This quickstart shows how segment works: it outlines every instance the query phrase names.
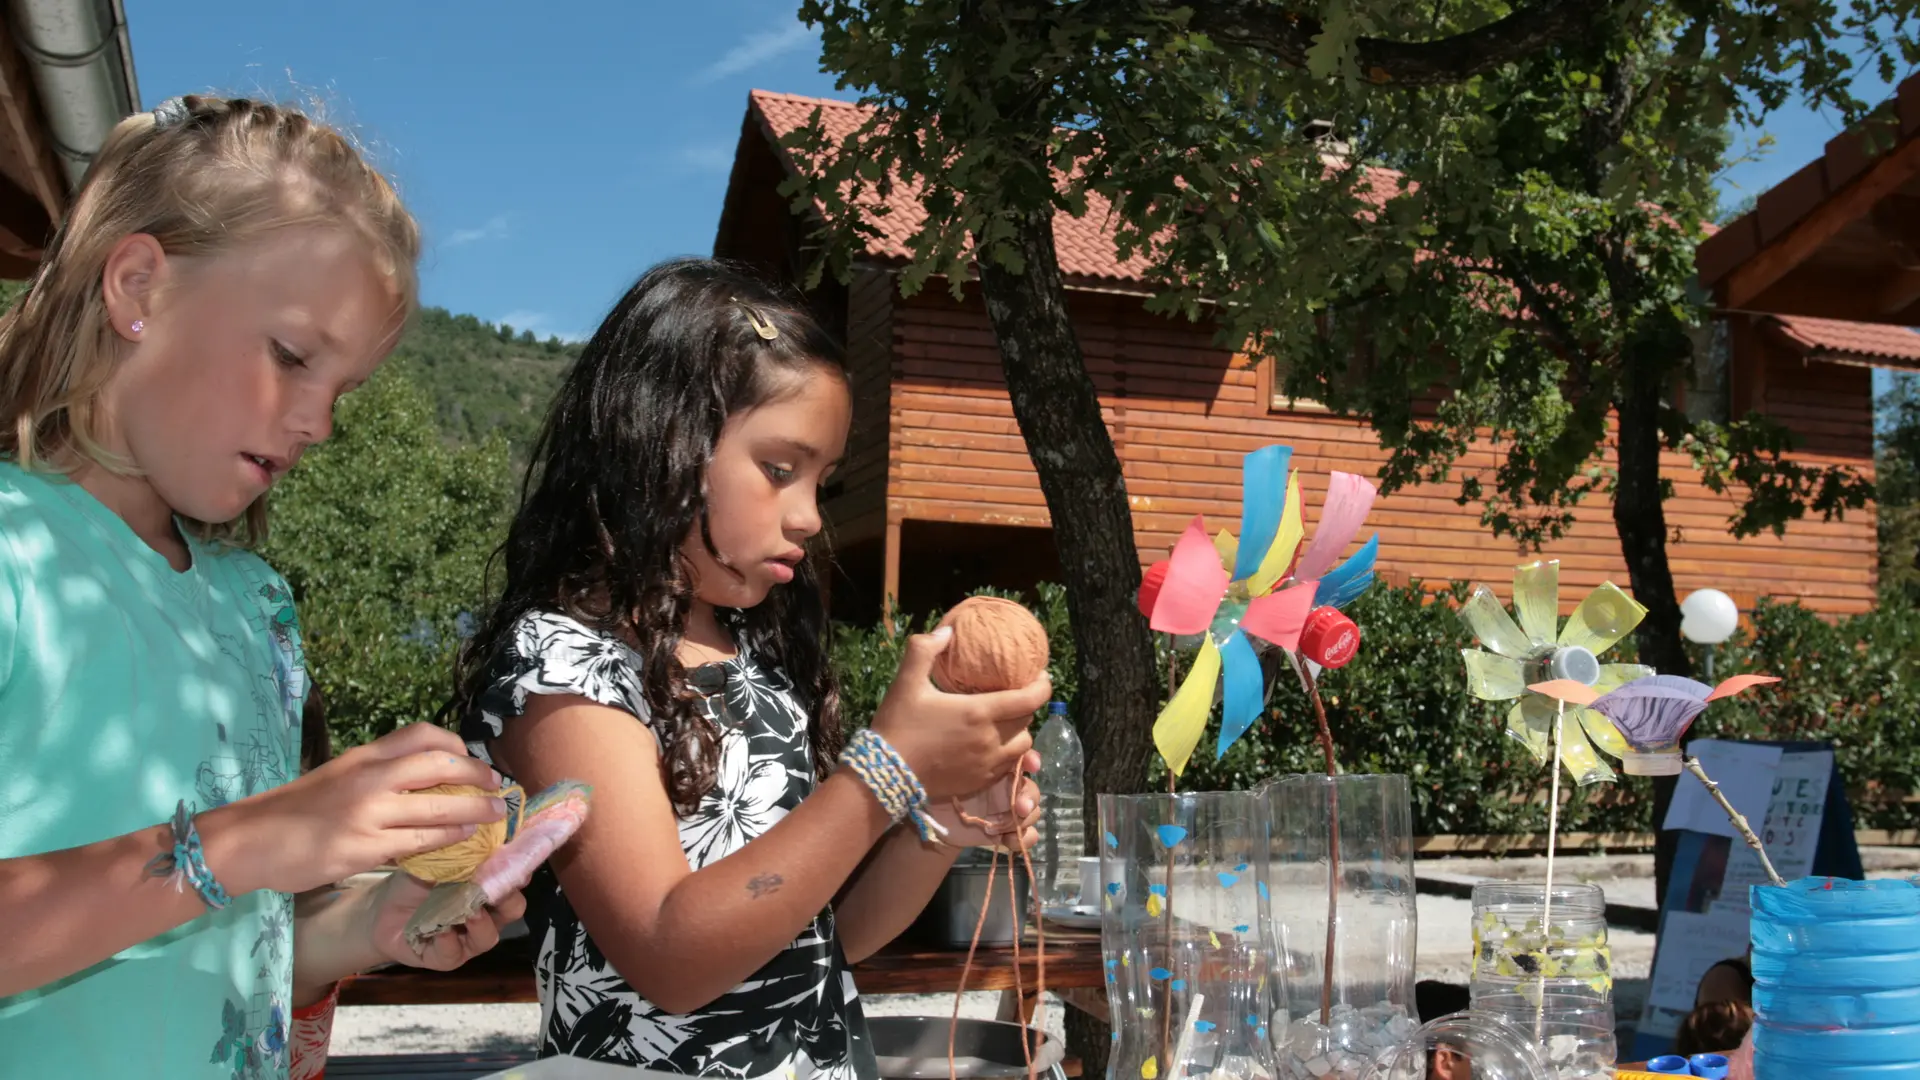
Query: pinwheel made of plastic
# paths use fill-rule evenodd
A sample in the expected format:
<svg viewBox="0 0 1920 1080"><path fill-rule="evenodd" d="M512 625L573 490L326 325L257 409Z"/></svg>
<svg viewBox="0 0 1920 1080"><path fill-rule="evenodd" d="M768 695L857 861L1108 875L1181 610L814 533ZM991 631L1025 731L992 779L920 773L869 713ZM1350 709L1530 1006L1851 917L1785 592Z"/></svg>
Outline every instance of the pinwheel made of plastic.
<svg viewBox="0 0 1920 1080"><path fill-rule="evenodd" d="M1149 568L1138 601L1153 630L1179 637L1200 636L1199 653L1184 680L1156 720L1153 733L1156 746L1173 774L1181 775L1200 740L1221 682L1223 707L1216 755L1222 755L1257 719L1265 703L1265 689L1253 637L1289 651L1297 646L1303 626L1315 608L1344 605L1371 585L1378 535L1336 568L1333 563L1359 530L1375 499L1375 487L1359 476L1334 471L1313 540L1295 564L1294 557L1304 534L1298 476L1289 472L1291 448L1271 445L1246 455L1243 465L1242 534L1238 542L1226 531L1209 540L1203 519L1196 517L1179 539L1170 557Z"/></svg>
<svg viewBox="0 0 1920 1080"><path fill-rule="evenodd" d="M1548 560L1516 567L1513 593L1518 625L1487 585L1478 585L1458 614L1483 649L1463 649L1470 693L1484 701L1515 701L1508 715L1507 732L1528 747L1537 760L1547 762L1551 753L1553 728L1559 707L1554 699L1529 688L1534 684L1567 678L1603 694L1655 673L1651 667L1634 664L1602 664L1597 657L1638 627L1646 609L1609 581L1585 597L1562 626L1559 619L1558 561ZM1630 752L1626 739L1606 716L1583 704L1566 712L1579 723L1563 725L1559 758L1579 785L1614 780L1614 772L1595 754L1595 747L1616 758Z"/></svg>
<svg viewBox="0 0 1920 1080"><path fill-rule="evenodd" d="M1677 775L1682 769L1680 742L1690 725L1712 701L1730 697L1756 686L1780 682L1779 678L1761 675L1736 675L1714 687L1683 676L1656 675L1631 682L1605 694L1593 702L1593 709L1607 717L1622 734L1628 748L1621 756L1624 771L1630 775Z"/></svg>

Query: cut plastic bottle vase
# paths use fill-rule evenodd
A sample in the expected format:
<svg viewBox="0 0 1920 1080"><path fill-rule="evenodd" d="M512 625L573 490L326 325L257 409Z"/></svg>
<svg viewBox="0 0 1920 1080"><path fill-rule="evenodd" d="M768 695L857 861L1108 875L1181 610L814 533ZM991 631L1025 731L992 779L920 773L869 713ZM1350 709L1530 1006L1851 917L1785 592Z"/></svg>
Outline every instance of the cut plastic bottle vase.
<svg viewBox="0 0 1920 1080"><path fill-rule="evenodd" d="M1258 923L1258 883L1253 864L1262 833L1258 802L1251 792L1099 796L1103 877L1102 945L1110 992L1120 991L1112 1016L1116 1035L1109 1074L1115 1080L1184 1080L1204 1076L1222 1080L1275 1080L1276 1071L1266 1023L1268 961Z"/></svg>
<svg viewBox="0 0 1920 1080"><path fill-rule="evenodd" d="M1270 1030L1280 1074L1290 1080L1359 1080L1419 1027L1414 999L1417 926L1409 779L1403 776L1300 774L1275 778L1259 787L1266 828L1261 860L1262 918L1273 963ZM1335 822L1338 826L1338 878L1331 857ZM1329 958L1329 906L1334 924Z"/></svg>
<svg viewBox="0 0 1920 1080"><path fill-rule="evenodd" d="M1920 1077L1920 889L1907 881L1810 878L1790 882L1787 887L1755 886L1750 891L1754 1021L1752 1037L1754 1074L1761 1080L1777 1077L1811 1080L1858 1078Z"/></svg>

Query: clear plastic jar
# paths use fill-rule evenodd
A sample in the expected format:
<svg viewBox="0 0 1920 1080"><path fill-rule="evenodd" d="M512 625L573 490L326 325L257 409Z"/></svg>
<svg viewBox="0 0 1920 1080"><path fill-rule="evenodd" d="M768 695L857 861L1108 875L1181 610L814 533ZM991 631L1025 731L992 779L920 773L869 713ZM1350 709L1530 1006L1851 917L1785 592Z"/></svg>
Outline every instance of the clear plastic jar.
<svg viewBox="0 0 1920 1080"><path fill-rule="evenodd" d="M1492 882L1475 885L1472 894L1473 966L1470 989L1475 1002L1485 995L1516 993L1545 993L1610 1002L1613 981L1603 892L1598 886L1581 883L1554 884L1550 908L1542 883Z"/></svg>
<svg viewBox="0 0 1920 1080"><path fill-rule="evenodd" d="M1273 959L1273 1043L1282 1076L1304 1080L1358 1080L1419 1027L1414 1005L1416 917L1409 782L1405 776L1300 774L1280 777L1259 788L1267 817L1262 863L1262 918Z"/></svg>
<svg viewBox="0 0 1920 1080"><path fill-rule="evenodd" d="M1602 1080L1612 1075L1617 1056L1614 1012L1611 1003L1585 994L1573 995L1523 992L1484 994L1474 999L1470 1012L1501 1019L1532 1041L1550 1076L1558 1080Z"/></svg>

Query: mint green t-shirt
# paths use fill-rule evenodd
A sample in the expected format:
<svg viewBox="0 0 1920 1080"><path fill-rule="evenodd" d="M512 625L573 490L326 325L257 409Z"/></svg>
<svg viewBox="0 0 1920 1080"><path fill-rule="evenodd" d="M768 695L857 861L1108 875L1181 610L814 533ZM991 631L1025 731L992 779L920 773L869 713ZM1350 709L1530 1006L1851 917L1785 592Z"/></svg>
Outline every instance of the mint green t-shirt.
<svg viewBox="0 0 1920 1080"><path fill-rule="evenodd" d="M0 461L0 859L84 845L170 821L180 799L198 812L284 784L297 774L300 718L308 683L291 598L284 580L255 555L229 546L190 540L192 567L178 573L113 513L75 484ZM0 1077L149 1077L167 1080L242 1080L286 1076L293 940L291 896L262 890L49 986L0 999Z"/></svg>

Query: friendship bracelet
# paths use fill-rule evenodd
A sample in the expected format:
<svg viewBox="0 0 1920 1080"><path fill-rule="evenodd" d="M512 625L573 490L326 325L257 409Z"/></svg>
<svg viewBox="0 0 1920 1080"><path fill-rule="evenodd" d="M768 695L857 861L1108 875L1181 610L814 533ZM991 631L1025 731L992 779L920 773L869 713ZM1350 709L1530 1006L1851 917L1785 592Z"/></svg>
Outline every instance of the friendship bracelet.
<svg viewBox="0 0 1920 1080"><path fill-rule="evenodd" d="M911 819L924 842L935 842L948 831L926 811L928 797L924 788L901 756L882 736L870 729L863 729L853 734L841 756L841 763L852 769L869 788L894 822Z"/></svg>
<svg viewBox="0 0 1920 1080"><path fill-rule="evenodd" d="M221 910L231 902L231 898L205 863L203 846L197 832L194 817L189 811L185 799L178 803L171 825L173 851L156 856L146 867L151 876L171 879L178 891L188 884L211 910Z"/></svg>

